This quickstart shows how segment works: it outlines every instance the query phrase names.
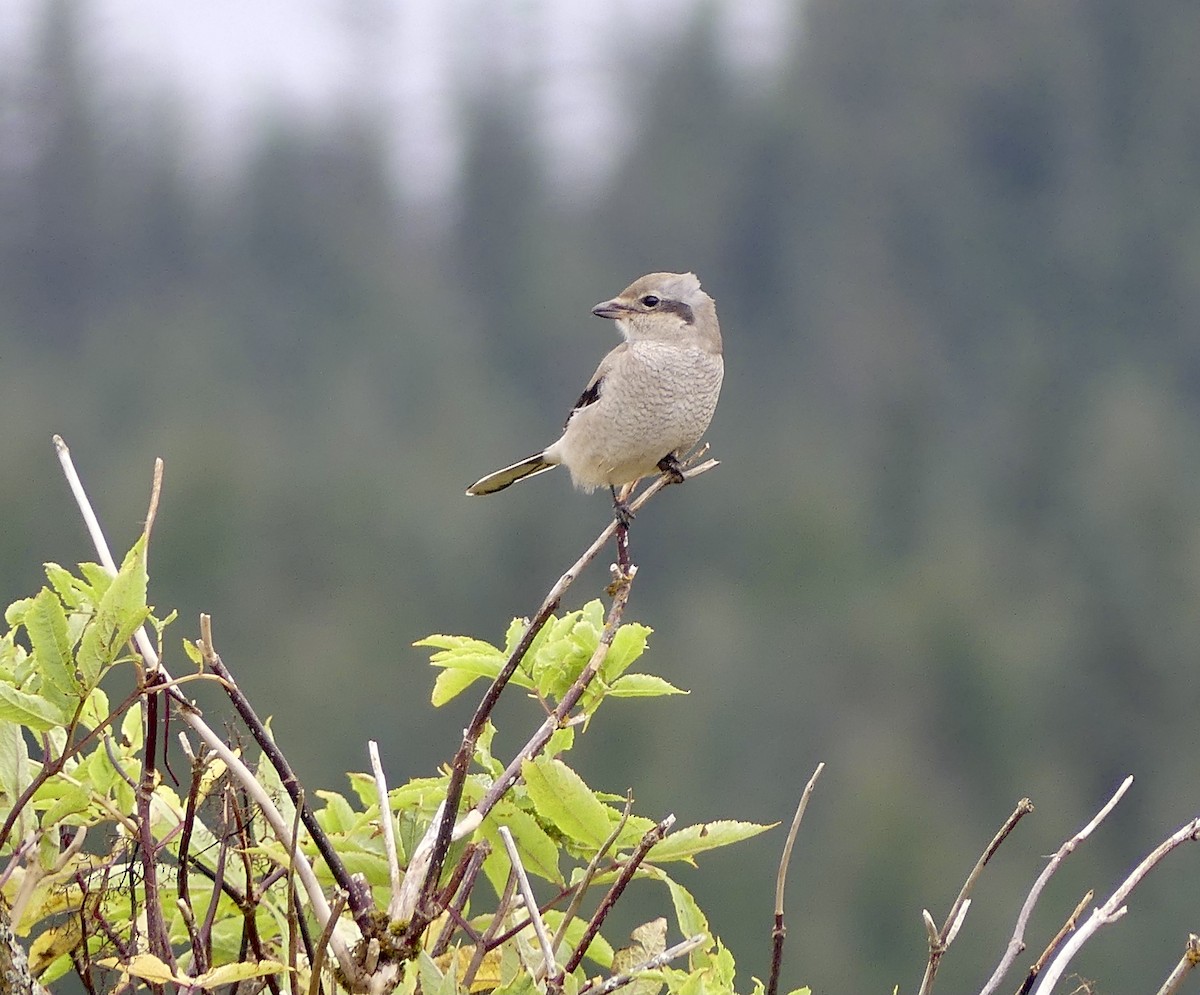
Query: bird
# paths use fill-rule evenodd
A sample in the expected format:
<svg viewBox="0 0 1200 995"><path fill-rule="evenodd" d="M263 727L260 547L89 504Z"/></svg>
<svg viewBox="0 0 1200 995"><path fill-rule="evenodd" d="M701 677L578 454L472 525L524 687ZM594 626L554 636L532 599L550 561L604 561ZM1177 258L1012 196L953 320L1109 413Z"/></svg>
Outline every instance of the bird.
<svg viewBox="0 0 1200 995"><path fill-rule="evenodd" d="M603 358L567 418L562 435L546 449L480 478L466 490L468 495L485 495L500 491L515 483L565 464L576 488L588 492L605 485L611 491L618 520L627 526L632 515L616 490L660 470L676 482L684 479L679 457L698 443L715 413L723 377L723 348L714 299L703 290L696 274L657 272L640 277L615 297L592 307L592 314L612 320L624 340Z"/></svg>

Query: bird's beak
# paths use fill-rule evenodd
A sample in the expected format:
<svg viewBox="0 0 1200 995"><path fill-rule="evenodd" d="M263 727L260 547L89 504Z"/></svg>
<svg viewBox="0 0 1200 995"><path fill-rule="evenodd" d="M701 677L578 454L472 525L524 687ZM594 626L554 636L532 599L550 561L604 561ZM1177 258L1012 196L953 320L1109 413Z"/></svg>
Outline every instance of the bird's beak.
<svg viewBox="0 0 1200 995"><path fill-rule="evenodd" d="M622 302L618 297L617 298L598 304L592 309L592 313L597 316L610 319L616 319L623 316L630 310L628 306Z"/></svg>

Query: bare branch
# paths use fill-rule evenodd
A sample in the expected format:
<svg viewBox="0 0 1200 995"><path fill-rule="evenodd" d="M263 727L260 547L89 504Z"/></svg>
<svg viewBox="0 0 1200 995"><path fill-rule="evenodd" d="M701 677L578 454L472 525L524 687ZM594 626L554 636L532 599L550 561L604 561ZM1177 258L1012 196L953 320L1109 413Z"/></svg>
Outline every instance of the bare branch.
<svg viewBox="0 0 1200 995"><path fill-rule="evenodd" d="M1195 934L1190 934L1182 957L1157 993L1157 995L1176 995L1182 982L1200 961L1200 937Z"/></svg>
<svg viewBox="0 0 1200 995"><path fill-rule="evenodd" d="M1057 949L1063 938L1075 929L1077 923L1085 908L1091 901L1094 895L1094 890L1089 890L1083 897L1032 966L1018 991L1016 995L1027 995L1032 988L1038 976Z"/></svg>
<svg viewBox="0 0 1200 995"><path fill-rule="evenodd" d="M541 947L544 961L541 974L551 985L561 980L561 972L557 966L554 950L543 920L535 897L512 836L507 826L500 826L498 830L507 851L511 865L516 873L526 908ZM534 972L535 980L539 980L537 976L539 972Z"/></svg>
<svg viewBox="0 0 1200 995"><path fill-rule="evenodd" d="M825 766L824 762L819 762L801 795L783 850L777 875L775 900L774 921L772 932L772 953L769 977L765 995L776 995L782 963L783 947L787 931L784 919L784 897L787 876L791 855L803 817L816 784Z"/></svg>
<svg viewBox="0 0 1200 995"><path fill-rule="evenodd" d="M163 681L168 682L164 691L178 707L182 719L224 763L231 774L250 796L263 813L277 839L288 849L291 845L290 834L281 814L273 801L238 755L204 722L198 709L181 694L161 665L155 646L142 625L132 637L149 671L159 671ZM114 577L117 573L117 566L94 511L73 464L69 450L61 437L55 435L54 442L59 460L93 541L99 559L107 572ZM344 972L352 979L358 976L356 965L343 939L333 932L330 920L331 911L320 884L307 858L297 852L297 869L316 918L329 933L329 942Z"/></svg>
<svg viewBox="0 0 1200 995"><path fill-rule="evenodd" d="M984 868L999 847L1023 817L1034 810L1032 803L1028 798L1022 798L1008 818L985 849L963 885L940 931L935 935L931 929L932 919L926 910L925 915L927 929L930 933L930 951L926 970L918 995L927 995L931 990L941 958L957 934L969 907L970 895Z"/></svg>
<svg viewBox="0 0 1200 995"><path fill-rule="evenodd" d="M1035 991L1035 995L1049 995L1064 971L1081 947L1103 926L1119 920L1127 910L1126 902L1128 897L1149 871L1179 845L1200 838L1200 817L1186 824L1166 839L1140 862L1103 905L1095 910L1067 941L1045 970Z"/></svg>
<svg viewBox="0 0 1200 995"><path fill-rule="evenodd" d="M379 754L378 745L375 740L368 740L369 756L374 776L380 811L380 821L384 838L385 852L388 863L391 894L389 900L389 918L394 920L397 904L399 900L402 878L397 852L394 823L391 810L387 785Z"/></svg>
<svg viewBox="0 0 1200 995"><path fill-rule="evenodd" d="M625 863L620 873L586 927L580 940L564 967L564 974L571 974L580 963L607 916L651 848L663 839L675 822L675 816L670 815L646 832L633 853Z"/></svg>
<svg viewBox="0 0 1200 995"><path fill-rule="evenodd" d="M554 938L555 949L561 943L583 900L599 868L601 862L620 836L631 814L633 801L632 791L628 790L622 815L609 835L594 854L577 886Z"/></svg>
<svg viewBox="0 0 1200 995"><path fill-rule="evenodd" d="M580 989L579 995L607 995L637 980L641 974L664 966L671 961L690 953L704 944L708 940L704 934L698 934L669 948L639 964L628 971L615 975L601 982L594 984L589 983Z"/></svg>
<svg viewBox="0 0 1200 995"><path fill-rule="evenodd" d="M1024 934L1035 906L1044 887L1066 857L1098 827L1120 800L1134 781L1131 774L1122 783L1110 799L1080 831L1063 843L1034 883L1018 916L1014 932L1003 957L979 995L992 995L996 990L1018 956L1025 948Z"/></svg>

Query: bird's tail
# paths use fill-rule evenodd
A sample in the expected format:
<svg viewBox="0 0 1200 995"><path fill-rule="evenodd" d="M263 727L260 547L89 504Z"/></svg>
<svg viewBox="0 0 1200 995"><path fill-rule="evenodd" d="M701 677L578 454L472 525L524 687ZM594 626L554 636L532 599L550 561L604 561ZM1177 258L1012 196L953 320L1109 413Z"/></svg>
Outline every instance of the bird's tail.
<svg viewBox="0 0 1200 995"><path fill-rule="evenodd" d="M476 482L467 489L466 495L484 495L499 491L524 478L539 474L555 467L559 463L548 460L543 453L538 453L516 463L487 475Z"/></svg>

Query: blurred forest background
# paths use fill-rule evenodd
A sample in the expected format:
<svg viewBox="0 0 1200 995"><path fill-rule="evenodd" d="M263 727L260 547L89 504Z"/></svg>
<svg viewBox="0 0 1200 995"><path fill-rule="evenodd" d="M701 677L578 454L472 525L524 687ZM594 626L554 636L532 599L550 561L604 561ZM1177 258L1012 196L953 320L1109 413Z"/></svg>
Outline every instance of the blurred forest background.
<svg viewBox="0 0 1200 995"><path fill-rule="evenodd" d="M369 23L350 26L343 41L363 76L323 115L268 99L235 150L222 157L195 136L186 100L97 42L95 3L34 2L20 57L0 69L0 590L4 604L38 589L42 563L93 557L49 445L53 431L65 435L115 546L126 548L143 517L154 456L166 459L165 491L150 557L152 601L181 611L166 658L186 670L177 642L212 611L218 645L310 788L343 788L342 771L365 768L365 739L379 738L392 781L425 774L454 751L469 703L442 715L427 703L434 673L410 642L436 630L499 639L510 617L526 613L608 519L607 500L573 493L563 472L485 500L462 497L467 483L549 441L615 331L588 310L647 270L692 268L718 301L727 348L726 388L710 437L721 469L655 500L632 532L639 575L629 614L656 629L644 666L693 691L689 698L613 705L575 753L593 787L634 792L644 815L785 821L817 760L829 762L793 858L785 983L843 995L916 989L926 956L921 907L941 919L984 844L1023 794L1038 806L990 865L939 983L948 992L978 989L999 958L1024 894L1049 854L1133 772L1135 789L1044 895L1029 943L1039 948L1090 885L1104 895L1147 850L1197 812L1200 606L1200 6L1190 0L1131 3L821 0L776 4L771 52L745 52L728 14L740 1L613 5L459 2L441 30L460 45L443 84L392 102L372 93L368 70L393 57ZM1127 918L1094 941L1076 965L1108 991L1154 989L1200 924L1200 854L1184 849L1137 891ZM778 832L711 859L686 878L737 957L743 985L766 972ZM541 711L519 699L503 721L513 748ZM608 104L549 100L576 76ZM606 575L596 568L575 586L571 608L598 594ZM295 14L282 13L274 44L286 51ZM550 44L542 28L550 14L571 46Z"/></svg>

